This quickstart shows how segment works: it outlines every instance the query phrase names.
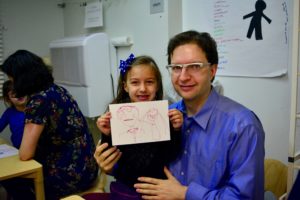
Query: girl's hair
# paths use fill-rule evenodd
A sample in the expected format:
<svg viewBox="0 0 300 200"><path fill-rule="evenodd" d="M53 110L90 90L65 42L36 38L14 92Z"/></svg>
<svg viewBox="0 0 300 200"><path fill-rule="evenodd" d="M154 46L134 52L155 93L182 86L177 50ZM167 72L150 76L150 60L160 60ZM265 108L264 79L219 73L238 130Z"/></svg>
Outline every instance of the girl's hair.
<svg viewBox="0 0 300 200"><path fill-rule="evenodd" d="M2 87L3 95L4 102L6 106L9 106L14 107L14 106L9 97L9 92L13 92L13 84L11 80L8 80L4 82Z"/></svg>
<svg viewBox="0 0 300 200"><path fill-rule="evenodd" d="M54 79L49 69L50 69L43 61L40 57L26 50L18 50L6 59L0 69L9 76L13 78L14 90L16 97L28 96L46 89L53 84Z"/></svg>
<svg viewBox="0 0 300 200"><path fill-rule="evenodd" d="M153 72L154 71L157 83L157 90L155 98L155 100L162 100L163 96L163 90L162 77L159 69L154 59L149 56L139 56L135 58L134 58L132 62L125 72L124 74L120 73L117 90L117 97L111 102L114 103L126 103L130 102L130 98L128 94L124 89L124 84L127 80L128 74L132 67L136 67L139 65L147 65L152 68Z"/></svg>

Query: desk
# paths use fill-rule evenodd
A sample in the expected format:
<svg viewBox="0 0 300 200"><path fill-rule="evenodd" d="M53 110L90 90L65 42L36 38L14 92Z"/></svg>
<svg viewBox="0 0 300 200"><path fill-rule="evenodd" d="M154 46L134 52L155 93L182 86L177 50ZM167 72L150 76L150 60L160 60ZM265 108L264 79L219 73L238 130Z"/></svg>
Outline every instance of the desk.
<svg viewBox="0 0 300 200"><path fill-rule="evenodd" d="M35 191L36 197L37 200L43 200L45 199L44 190L43 173L42 169L42 165L35 161L36 160L22 161L20 160L18 155L13 155L15 156L4 157L6 158L0 158L0 164L1 168L0 173L0 181L3 180L16 177L26 178L30 178L34 180Z"/></svg>

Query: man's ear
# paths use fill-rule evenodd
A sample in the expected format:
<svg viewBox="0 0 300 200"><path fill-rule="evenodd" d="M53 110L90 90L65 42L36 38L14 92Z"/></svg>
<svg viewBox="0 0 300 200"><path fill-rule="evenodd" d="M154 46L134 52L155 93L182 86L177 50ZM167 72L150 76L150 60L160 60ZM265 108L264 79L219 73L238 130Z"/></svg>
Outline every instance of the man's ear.
<svg viewBox="0 0 300 200"><path fill-rule="evenodd" d="M211 80L213 80L216 74L218 66L217 64L213 64L210 68L212 78L211 76Z"/></svg>

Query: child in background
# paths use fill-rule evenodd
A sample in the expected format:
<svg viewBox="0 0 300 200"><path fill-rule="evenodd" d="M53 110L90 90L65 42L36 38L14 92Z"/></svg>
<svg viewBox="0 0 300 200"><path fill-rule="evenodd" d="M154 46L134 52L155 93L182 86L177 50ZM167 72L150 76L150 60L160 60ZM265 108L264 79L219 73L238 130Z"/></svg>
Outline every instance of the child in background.
<svg viewBox="0 0 300 200"><path fill-rule="evenodd" d="M180 150L181 127L183 120L182 113L175 109L171 109L168 114L170 119L171 141L156 142L139 144L123 145L116 147L111 147L111 131L110 122L111 114L109 111L97 119L97 125L102 133L102 144L98 146L94 155L97 162L103 171L110 173L115 177L116 181L111 183L110 187L111 195L111 199L142 199L132 186L137 182L138 177L142 176L166 178L164 171L164 167L171 161L175 159ZM162 100L163 95L163 90L161 73L154 60L148 56L140 56L135 58L132 53L126 61L121 60L120 69L120 75L118 84L117 97L112 103L123 103Z"/></svg>
<svg viewBox="0 0 300 200"><path fill-rule="evenodd" d="M13 88L13 84L11 80L8 80L3 83L3 98L5 105L6 103L7 108L2 115L0 119L0 132L1 132L5 129L8 124L11 132L11 138L10 138L13 145L15 147L19 149L22 139L24 128L24 121L25 117L24 112L25 106L27 102L27 97L16 98L14 95Z"/></svg>

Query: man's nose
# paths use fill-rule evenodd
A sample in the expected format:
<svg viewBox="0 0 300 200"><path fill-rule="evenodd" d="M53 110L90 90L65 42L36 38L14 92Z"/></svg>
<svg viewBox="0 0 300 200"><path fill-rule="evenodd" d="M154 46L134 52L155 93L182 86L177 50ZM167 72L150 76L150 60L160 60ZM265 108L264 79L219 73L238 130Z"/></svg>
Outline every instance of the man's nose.
<svg viewBox="0 0 300 200"><path fill-rule="evenodd" d="M188 72L186 67L183 67L181 72L179 76L179 79L182 80L188 79L190 76L189 72Z"/></svg>

